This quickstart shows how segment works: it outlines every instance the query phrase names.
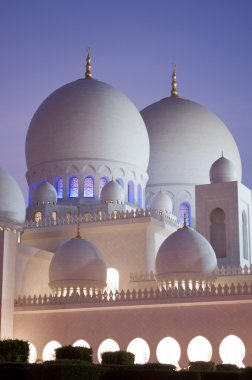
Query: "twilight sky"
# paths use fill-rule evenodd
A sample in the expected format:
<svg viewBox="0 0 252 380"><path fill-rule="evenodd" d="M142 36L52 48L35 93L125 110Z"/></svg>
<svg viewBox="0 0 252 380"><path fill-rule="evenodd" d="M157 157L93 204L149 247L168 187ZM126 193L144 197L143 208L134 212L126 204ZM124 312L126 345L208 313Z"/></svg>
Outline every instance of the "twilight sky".
<svg viewBox="0 0 252 380"><path fill-rule="evenodd" d="M92 69L94 77L110 84L127 95L140 110L146 106L162 98L170 95L171 66L174 60L177 64L177 76L180 95L202 104L217 114L229 128L239 146L243 167L243 183L251 188L252 184L252 52L252 0L246 0L67 0L0 0L0 46L1 50L0 67L0 166L10 172L18 182L27 198L27 189L25 177L26 168L24 147L26 134L31 118L40 104L52 91L65 84L83 76L87 46L92 47Z"/></svg>

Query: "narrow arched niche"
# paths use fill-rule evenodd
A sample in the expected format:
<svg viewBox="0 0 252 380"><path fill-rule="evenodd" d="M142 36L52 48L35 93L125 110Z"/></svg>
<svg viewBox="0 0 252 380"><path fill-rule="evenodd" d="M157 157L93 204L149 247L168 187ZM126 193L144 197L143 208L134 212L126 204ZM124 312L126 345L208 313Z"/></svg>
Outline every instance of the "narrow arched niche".
<svg viewBox="0 0 252 380"><path fill-rule="evenodd" d="M247 260L249 259L248 244L248 223L247 216L245 210L243 210L242 215L242 225L243 243L243 258Z"/></svg>
<svg viewBox="0 0 252 380"><path fill-rule="evenodd" d="M225 214L224 210L220 208L216 208L211 212L210 217L210 243L212 246L215 252L217 258L224 258L227 256L226 249L226 233Z"/></svg>

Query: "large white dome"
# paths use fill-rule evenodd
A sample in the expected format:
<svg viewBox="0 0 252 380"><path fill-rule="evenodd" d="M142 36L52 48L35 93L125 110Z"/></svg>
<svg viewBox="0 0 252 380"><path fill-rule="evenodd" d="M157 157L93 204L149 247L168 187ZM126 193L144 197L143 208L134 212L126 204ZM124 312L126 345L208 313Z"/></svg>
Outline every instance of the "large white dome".
<svg viewBox="0 0 252 380"><path fill-rule="evenodd" d="M234 163L238 176L238 180L241 180L241 162L239 152L233 137L225 125L216 115L197 103L176 96L172 96L163 99L145 108L141 113L145 122L149 134L150 144L150 159L148 171L149 177L148 186L156 185L161 186L165 184L200 184L209 183L209 170L212 164L220 154L222 150L226 157Z"/></svg>
<svg viewBox="0 0 252 380"><path fill-rule="evenodd" d="M37 165L54 162L56 164L64 160L75 162L79 160L98 160L118 162L132 165L146 172L149 158L149 140L145 125L137 109L127 97L109 85L95 79L79 79L56 90L42 103L34 115L29 127L26 140L26 158L28 171L32 171Z"/></svg>

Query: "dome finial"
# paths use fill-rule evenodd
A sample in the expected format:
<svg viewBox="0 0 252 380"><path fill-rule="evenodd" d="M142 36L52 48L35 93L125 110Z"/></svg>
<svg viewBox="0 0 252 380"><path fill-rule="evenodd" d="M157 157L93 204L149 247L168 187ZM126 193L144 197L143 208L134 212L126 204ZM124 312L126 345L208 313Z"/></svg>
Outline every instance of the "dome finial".
<svg viewBox="0 0 252 380"><path fill-rule="evenodd" d="M173 68L172 79L171 86L172 84L171 92L171 96L174 97L178 97L177 85L176 68L176 63L173 63Z"/></svg>
<svg viewBox="0 0 252 380"><path fill-rule="evenodd" d="M91 64L91 57L90 55L91 49L89 46L88 51L88 52L86 60L86 66L85 79L92 79Z"/></svg>
<svg viewBox="0 0 252 380"><path fill-rule="evenodd" d="M81 239L80 228L80 207L78 204L78 208L77 223L77 231L76 238Z"/></svg>
<svg viewBox="0 0 252 380"><path fill-rule="evenodd" d="M184 214L183 227L184 228L188 228L187 223L187 216L185 212Z"/></svg>

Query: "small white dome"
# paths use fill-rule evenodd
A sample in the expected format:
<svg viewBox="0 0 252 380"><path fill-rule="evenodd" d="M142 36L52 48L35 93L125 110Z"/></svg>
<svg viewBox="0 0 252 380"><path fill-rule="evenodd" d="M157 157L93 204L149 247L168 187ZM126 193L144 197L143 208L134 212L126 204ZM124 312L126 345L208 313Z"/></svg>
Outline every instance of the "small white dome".
<svg viewBox="0 0 252 380"><path fill-rule="evenodd" d="M210 243L200 234L191 228L185 227L179 229L168 237L162 244L159 249L156 258L156 276L159 281L165 280L176 280L181 279L185 280L202 279L212 275L217 265L216 255Z"/></svg>
<svg viewBox="0 0 252 380"><path fill-rule="evenodd" d="M101 198L102 203L116 203L123 204L124 202L124 192L122 186L115 181L113 180L109 182L102 188L100 199Z"/></svg>
<svg viewBox="0 0 252 380"><path fill-rule="evenodd" d="M162 190L160 190L159 193L156 194L151 201L151 205L150 208L157 211L158 212L168 213L172 213L173 209L173 207L171 199L167 193L166 193Z"/></svg>
<svg viewBox="0 0 252 380"><path fill-rule="evenodd" d="M101 254L93 244L87 240L75 237L68 241L60 247L52 259L49 270L49 286L54 289L62 287L69 288L69 287L92 288L104 288L106 285L106 278L107 270Z"/></svg>
<svg viewBox="0 0 252 380"><path fill-rule="evenodd" d="M33 204L56 204L57 202L57 193L53 185L48 182L41 182L37 187L33 195Z"/></svg>
<svg viewBox="0 0 252 380"><path fill-rule="evenodd" d="M237 172L233 163L233 162L222 156L217 160L213 163L210 169L210 182L213 183L221 183L226 182L237 181L238 179Z"/></svg>
<svg viewBox="0 0 252 380"><path fill-rule="evenodd" d="M12 176L10 176L4 169L0 168L0 226L6 226L10 225L15 226L19 226L23 224L25 220L26 209L23 195L19 186Z"/></svg>

